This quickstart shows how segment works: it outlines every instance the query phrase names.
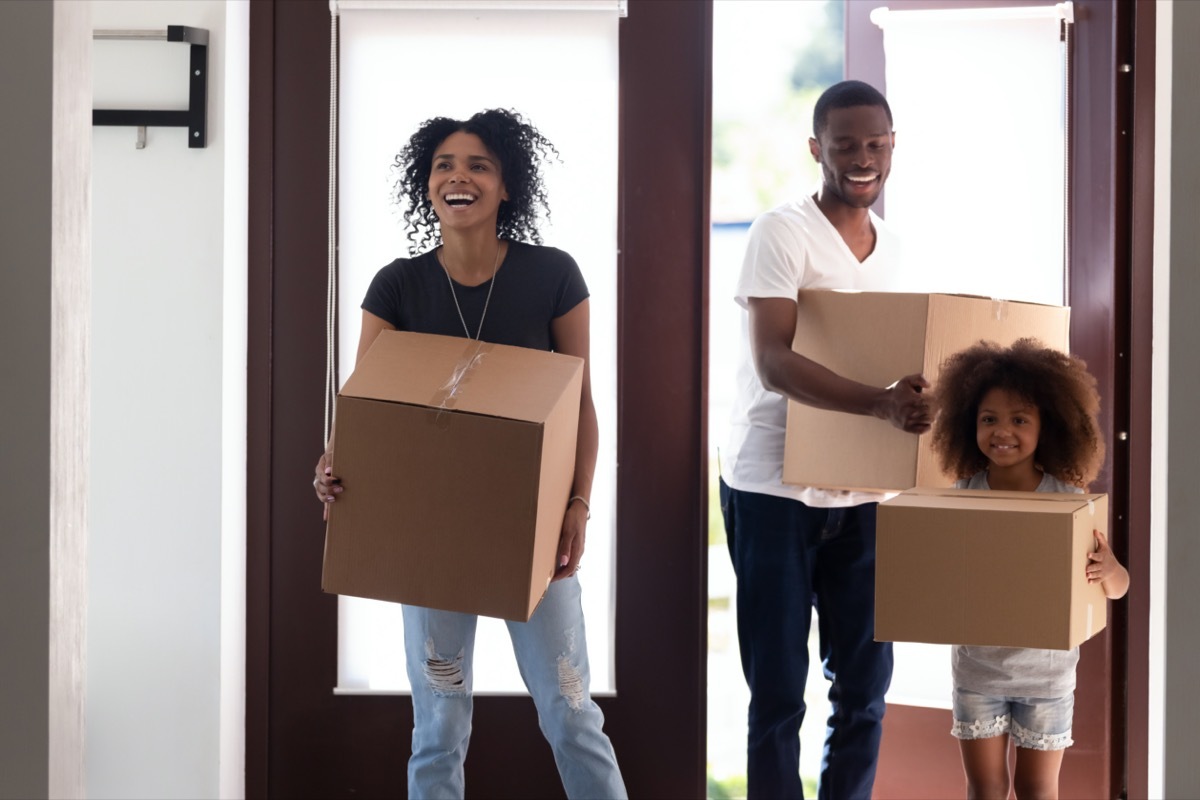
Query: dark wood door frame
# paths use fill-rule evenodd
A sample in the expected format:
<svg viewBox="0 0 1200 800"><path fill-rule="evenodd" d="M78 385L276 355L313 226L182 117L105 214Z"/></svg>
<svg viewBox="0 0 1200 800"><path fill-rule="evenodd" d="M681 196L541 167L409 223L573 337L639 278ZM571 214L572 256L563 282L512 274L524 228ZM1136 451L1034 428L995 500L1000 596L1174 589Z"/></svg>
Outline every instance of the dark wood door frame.
<svg viewBox="0 0 1200 800"><path fill-rule="evenodd" d="M1111 493L1113 547L1130 569L1133 581L1127 600L1113 604L1109 629L1085 645L1076 697L1076 746L1068 751L1063 770L1063 796L1145 796L1147 789L1149 595L1150 379L1152 312L1154 77L1154 3L1143 0L1075 0L1074 46L1071 67L1071 161L1070 296L1073 351L1085 358L1098 380L1103 402L1102 423L1109 449L1105 470L1093 490ZM882 33L869 22L870 9L880 4L895 9L1041 4L1040 0L847 0L847 74L884 88ZM920 796L903 792L930 764L914 762L909 748L898 747L881 770L879 788L885 795L894 785L898 796ZM932 731L923 717L917 726Z"/></svg>
<svg viewBox="0 0 1200 800"><path fill-rule="evenodd" d="M609 420L603 434L618 436L616 696L600 700L631 794L645 797L703 797L705 752L706 575L705 544L708 194L712 15L710 0L659 0L634 4L620 31L620 139L618 420ZM246 785L247 797L342 797L403 796L411 719L408 697L335 697L336 600L319 592L323 527L309 489L310 470L320 450L324 351L329 14L325 0L257 0L251 6L249 323ZM549 748L540 741L533 704L526 698L479 697L466 781L471 796L562 796Z"/></svg>

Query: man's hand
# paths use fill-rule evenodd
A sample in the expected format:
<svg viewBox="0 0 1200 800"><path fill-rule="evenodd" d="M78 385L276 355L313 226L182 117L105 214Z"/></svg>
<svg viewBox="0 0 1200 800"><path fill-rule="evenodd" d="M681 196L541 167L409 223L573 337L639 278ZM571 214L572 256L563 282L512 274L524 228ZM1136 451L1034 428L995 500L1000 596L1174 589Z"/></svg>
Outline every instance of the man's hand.
<svg viewBox="0 0 1200 800"><path fill-rule="evenodd" d="M873 411L874 415L889 422L896 427L907 432L919 434L929 431L932 424L933 414L928 394L924 391L930 388L929 382L919 373L903 377L889 386L881 395Z"/></svg>
<svg viewBox="0 0 1200 800"><path fill-rule="evenodd" d="M764 387L797 402L817 408L855 414L870 415L883 419L904 431L916 434L927 432L931 427L933 415L931 398L926 390L931 386L920 373L906 376L885 389L846 378L794 351L792 345L796 329L797 306L794 300L779 298L750 298L748 302L754 362L757 373Z"/></svg>

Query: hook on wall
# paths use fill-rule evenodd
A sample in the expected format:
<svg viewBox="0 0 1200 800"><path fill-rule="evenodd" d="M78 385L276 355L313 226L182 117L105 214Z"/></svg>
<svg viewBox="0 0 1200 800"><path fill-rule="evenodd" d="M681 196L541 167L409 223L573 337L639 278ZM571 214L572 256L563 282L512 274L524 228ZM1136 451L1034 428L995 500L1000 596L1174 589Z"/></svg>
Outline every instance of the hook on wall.
<svg viewBox="0 0 1200 800"><path fill-rule="evenodd" d="M93 109L93 126L130 126L138 128L137 149L145 149L147 127L187 127L189 148L206 148L207 73L208 29L171 25L165 30L98 30L93 32L93 40L155 41L183 42L190 45L189 82L189 106L186 111Z"/></svg>

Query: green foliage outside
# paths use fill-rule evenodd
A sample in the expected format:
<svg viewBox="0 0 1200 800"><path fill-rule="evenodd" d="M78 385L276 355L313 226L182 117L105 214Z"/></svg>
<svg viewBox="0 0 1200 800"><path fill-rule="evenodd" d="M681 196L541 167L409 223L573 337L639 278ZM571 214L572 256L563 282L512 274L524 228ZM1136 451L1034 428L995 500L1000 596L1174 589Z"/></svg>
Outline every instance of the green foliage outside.
<svg viewBox="0 0 1200 800"><path fill-rule="evenodd" d="M826 1L799 4L806 11L806 24L790 27L765 18L758 30L764 49L779 44L779 38L795 43L787 72L776 77L749 70L733 88L726 88L726 93L751 92L762 99L750 109L732 97L714 96L712 199L712 220L717 223L749 221L765 210L811 189L819 179L819 171L808 150L813 104L824 89L842 79L843 67L843 3ZM751 5L739 1L742 12L754 13ZM768 12L774 3L761 5ZM764 39L772 33L776 39Z"/></svg>
<svg viewBox="0 0 1200 800"><path fill-rule="evenodd" d="M747 797L746 776L733 776L721 779L715 779L710 770L707 776L707 800L735 800ZM805 797L817 797L817 783L815 779L802 777L804 792Z"/></svg>
<svg viewBox="0 0 1200 800"><path fill-rule="evenodd" d="M733 800L737 798L745 798L747 793L746 776L735 776L719 780L709 772L707 776L707 790L706 795L708 800Z"/></svg>
<svg viewBox="0 0 1200 800"><path fill-rule="evenodd" d="M726 537L722 512L720 507L719 490L719 476L716 459L712 459L709 466L708 507L708 546L725 545Z"/></svg>
<svg viewBox="0 0 1200 800"><path fill-rule="evenodd" d="M815 89L819 92L842 79L844 68L844 7L841 3L825 2L824 7L824 29L821 34L811 37L806 45L798 51L791 76L792 86L799 91Z"/></svg>

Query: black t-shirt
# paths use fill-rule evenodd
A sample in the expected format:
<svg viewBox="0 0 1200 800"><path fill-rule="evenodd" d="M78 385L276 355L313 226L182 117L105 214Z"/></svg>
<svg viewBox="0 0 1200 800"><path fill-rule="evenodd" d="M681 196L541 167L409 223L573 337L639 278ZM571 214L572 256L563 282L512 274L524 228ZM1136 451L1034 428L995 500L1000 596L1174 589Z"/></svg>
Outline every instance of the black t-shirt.
<svg viewBox="0 0 1200 800"><path fill-rule="evenodd" d="M380 270L373 279L362 304L362 309L394 325L398 330L464 337L464 320L472 338L477 333L486 300L487 308L480 338L486 342L545 350L552 350L551 322L571 310L590 295L578 265L570 255L560 249L509 241L508 251L494 278L472 288L454 282L452 294L447 274L437 259L435 250L410 259L397 259ZM455 295L462 314L461 321L455 305ZM489 288L494 281L491 298L487 301Z"/></svg>

